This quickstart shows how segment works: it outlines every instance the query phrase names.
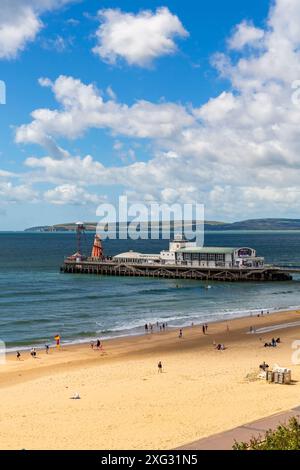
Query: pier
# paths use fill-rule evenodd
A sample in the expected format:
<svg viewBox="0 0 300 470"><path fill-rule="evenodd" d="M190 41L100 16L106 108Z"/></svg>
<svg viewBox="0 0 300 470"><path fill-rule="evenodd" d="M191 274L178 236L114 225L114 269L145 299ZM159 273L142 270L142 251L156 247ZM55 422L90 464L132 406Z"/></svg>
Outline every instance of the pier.
<svg viewBox="0 0 300 470"><path fill-rule="evenodd" d="M84 230L83 224L79 222L77 226L77 252L71 256L66 258L60 269L64 273L132 277L140 277L174 279L188 279L202 281L243 282L289 281L293 279L288 269L266 264L263 257L258 257L255 249L247 247L234 248L230 247L199 247L194 243L189 242L180 236L176 236L174 240L170 242L168 251L162 251L158 254L147 254L131 251L110 257L104 255L101 239L96 233L90 257L82 256L81 245L81 235Z"/></svg>
<svg viewBox="0 0 300 470"><path fill-rule="evenodd" d="M273 266L265 265L262 269L254 268L214 268L190 266L185 266L174 264L163 265L159 263L155 264L144 263L121 263L108 259L104 259L100 261L84 260L70 260L66 259L61 267L61 272L65 273L80 274L89 274L111 276L144 277L153 278L176 279L187 279L203 281L240 282L260 281L264 282L269 281L291 281L292 277L288 270Z"/></svg>

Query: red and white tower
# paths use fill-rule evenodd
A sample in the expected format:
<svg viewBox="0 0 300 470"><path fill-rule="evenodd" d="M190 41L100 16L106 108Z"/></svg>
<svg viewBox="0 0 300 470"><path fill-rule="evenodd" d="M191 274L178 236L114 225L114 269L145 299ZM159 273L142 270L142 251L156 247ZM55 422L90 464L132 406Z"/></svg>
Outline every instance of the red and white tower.
<svg viewBox="0 0 300 470"><path fill-rule="evenodd" d="M100 236L96 234L94 240L94 242L92 250L91 257L95 259L99 259L103 258L103 249L101 240Z"/></svg>

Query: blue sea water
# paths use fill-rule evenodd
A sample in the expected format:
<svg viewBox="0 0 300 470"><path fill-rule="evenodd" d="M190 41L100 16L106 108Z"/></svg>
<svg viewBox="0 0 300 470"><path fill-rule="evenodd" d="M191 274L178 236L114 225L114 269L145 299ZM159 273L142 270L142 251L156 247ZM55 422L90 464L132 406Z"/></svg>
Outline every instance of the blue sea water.
<svg viewBox="0 0 300 470"><path fill-rule="evenodd" d="M58 332L65 342L87 341L98 337L102 338L141 333L146 322L166 322L171 326L176 327L243 315L253 311L264 309L274 310L300 306L300 277L296 276L292 282L266 283L210 283L211 288L207 290L207 284L199 281L138 278L124 278L87 275L60 274L59 268L64 257L76 251L75 234L67 233L0 233L0 338L11 348L21 348L53 342L53 338ZM266 257L267 262L283 265L300 266L300 232L207 232L204 243L209 246L248 246L258 249L258 254ZM109 240L104 243L105 254L110 255L131 249L154 254L168 247L168 241L131 241ZM92 246L93 235L87 233L87 250Z"/></svg>

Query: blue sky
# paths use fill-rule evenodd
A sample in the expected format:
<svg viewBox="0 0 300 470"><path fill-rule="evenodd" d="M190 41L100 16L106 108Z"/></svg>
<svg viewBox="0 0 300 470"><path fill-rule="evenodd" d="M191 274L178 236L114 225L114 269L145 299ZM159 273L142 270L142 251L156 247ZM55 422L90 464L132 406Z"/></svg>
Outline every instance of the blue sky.
<svg viewBox="0 0 300 470"><path fill-rule="evenodd" d="M120 194L128 194L134 203L149 200L167 203L196 201L204 204L208 219L226 220L255 217L289 216L296 217L298 212L297 163L298 150L295 124L299 110L287 98L292 82L298 79L300 33L292 28L300 15L300 6L292 0L244 0L176 1L48 0L4 0L4 14L0 22L0 77L7 85L7 103L0 106L0 230L17 230L30 226L65 222L79 219L96 220L96 206L102 201L115 202ZM116 43L120 31L134 50L129 57L126 44ZM32 117L30 113L41 108L52 113L49 117ZM284 47L282 33L288 26L294 33ZM54 142L54 147L65 152L62 157L45 143L46 138ZM105 110L101 104L94 110L93 105L98 96L105 104ZM145 22L145 28L133 30L139 19ZM124 31L124 20L132 21L132 28ZM290 62L277 67L281 55ZM92 96L85 97L89 84L92 88ZM149 22L161 19L152 30ZM81 92L87 100L83 105L80 100ZM23 18L23 32L17 18ZM149 50L152 46L155 50L149 60ZM161 37L170 49L164 50ZM95 122L89 118L96 111ZM278 47L275 58L273 43ZM287 139L293 144L286 149ZM41 87L40 78L47 79ZM64 128L66 118L70 123Z"/></svg>

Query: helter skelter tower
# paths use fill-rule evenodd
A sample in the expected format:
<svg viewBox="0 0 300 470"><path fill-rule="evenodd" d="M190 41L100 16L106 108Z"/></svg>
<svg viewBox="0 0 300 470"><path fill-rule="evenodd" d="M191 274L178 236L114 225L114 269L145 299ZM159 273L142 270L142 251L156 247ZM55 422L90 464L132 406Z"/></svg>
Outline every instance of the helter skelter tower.
<svg viewBox="0 0 300 470"><path fill-rule="evenodd" d="M99 235L97 234L96 233L94 240L93 248L92 249L91 258L96 259L98 260L103 258L103 249L101 239Z"/></svg>

